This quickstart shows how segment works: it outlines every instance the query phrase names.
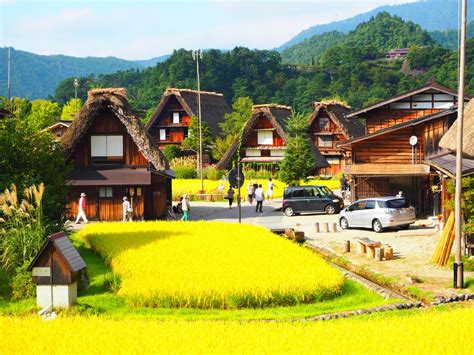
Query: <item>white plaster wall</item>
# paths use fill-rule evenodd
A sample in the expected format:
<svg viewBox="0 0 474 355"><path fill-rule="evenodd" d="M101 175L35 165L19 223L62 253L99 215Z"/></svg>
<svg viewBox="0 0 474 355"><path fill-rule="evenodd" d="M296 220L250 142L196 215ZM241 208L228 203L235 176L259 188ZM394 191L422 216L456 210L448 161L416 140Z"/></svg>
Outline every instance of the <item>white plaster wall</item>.
<svg viewBox="0 0 474 355"><path fill-rule="evenodd" d="M77 282L69 285L53 285L53 306L56 307L68 308L77 301ZM51 285L37 285L37 303L38 307L43 308L51 304Z"/></svg>

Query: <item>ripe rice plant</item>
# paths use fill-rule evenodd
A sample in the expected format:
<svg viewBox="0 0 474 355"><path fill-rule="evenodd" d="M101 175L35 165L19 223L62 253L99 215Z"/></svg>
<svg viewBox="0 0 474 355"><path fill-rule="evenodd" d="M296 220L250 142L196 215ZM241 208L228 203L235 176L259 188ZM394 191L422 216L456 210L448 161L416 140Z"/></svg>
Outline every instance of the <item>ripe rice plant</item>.
<svg viewBox="0 0 474 355"><path fill-rule="evenodd" d="M203 222L140 222L136 223L109 223L89 225L78 234L110 263L113 270L121 279L119 294L125 296L132 306L210 308L224 308L260 307L315 302L333 297L339 293L344 279L342 274L328 265L311 251L285 240L258 226Z"/></svg>
<svg viewBox="0 0 474 355"><path fill-rule="evenodd" d="M325 322L243 322L221 321L169 321L161 322L132 318L117 320L95 317L61 317L51 322L44 322L39 317L29 318L0 317L0 354L67 353L169 353L244 353L339 354L368 354L372 353L391 354L472 354L472 346L469 341L460 339L460 334L471 334L474 330L473 322L474 308L470 308L459 308L450 310L412 311L399 315L391 314L337 320ZM58 334L71 334L71 336L58 336Z"/></svg>

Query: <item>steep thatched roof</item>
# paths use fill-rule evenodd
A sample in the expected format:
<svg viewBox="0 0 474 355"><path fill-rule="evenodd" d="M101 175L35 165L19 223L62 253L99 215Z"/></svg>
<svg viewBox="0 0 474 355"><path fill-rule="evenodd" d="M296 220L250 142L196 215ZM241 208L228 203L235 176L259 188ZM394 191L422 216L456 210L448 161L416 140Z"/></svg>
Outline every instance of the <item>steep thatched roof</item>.
<svg viewBox="0 0 474 355"><path fill-rule="evenodd" d="M465 157L474 158L474 99L472 99L464 109L463 126L463 154ZM457 119L450 128L443 136L440 141L439 145L443 148L453 151L456 151L456 141Z"/></svg>
<svg viewBox="0 0 474 355"><path fill-rule="evenodd" d="M355 138L361 136L365 134L365 127L355 118L349 119L345 117L350 111L350 107L336 101L324 101L322 102L315 102L314 105L315 110L311 115L308 120L310 125L315 119L321 111L326 111L328 115L331 119L341 130L346 138L346 139L350 139Z"/></svg>
<svg viewBox="0 0 474 355"><path fill-rule="evenodd" d="M252 106L252 115L243 128L242 134L236 137L231 145L219 162L215 165L219 169L224 169L230 166L233 158L237 152L242 142L245 142L249 136L254 130L255 125L260 119L264 117L268 119L285 144L287 143L288 137L286 130L286 124L287 120L291 115L291 107L275 104L262 104ZM326 160L319 151L312 145L311 145L314 158L315 168L320 168L329 166Z"/></svg>
<svg viewBox="0 0 474 355"><path fill-rule="evenodd" d="M148 161L159 171L163 171L169 169L169 164L162 152L158 149L158 145L151 136L145 129L139 119L132 114L132 110L126 97L125 89L117 88L107 88L103 89L95 89L88 92L88 98L86 102L63 137L61 143L69 159L94 121L102 112L109 110L122 122L135 143Z"/></svg>
<svg viewBox="0 0 474 355"><path fill-rule="evenodd" d="M212 133L216 136L219 134L219 124L223 121L225 113L231 113L231 108L226 101L222 93L200 91L201 101L201 116L202 121L207 123L210 128ZM198 91L189 89L168 88L164 93L160 102L146 126L148 131L154 124L160 114L165 107L170 97L174 96L182 106L189 116L198 115Z"/></svg>

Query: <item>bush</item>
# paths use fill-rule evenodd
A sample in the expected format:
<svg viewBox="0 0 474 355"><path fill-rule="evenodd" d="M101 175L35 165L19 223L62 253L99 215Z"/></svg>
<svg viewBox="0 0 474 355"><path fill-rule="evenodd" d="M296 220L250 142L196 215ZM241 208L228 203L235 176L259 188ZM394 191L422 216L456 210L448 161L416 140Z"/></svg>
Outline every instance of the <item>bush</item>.
<svg viewBox="0 0 474 355"><path fill-rule="evenodd" d="M210 180L216 181L220 180L223 175L227 175L227 172L223 170L218 170L220 169L215 168L215 166L208 166L204 171L204 178Z"/></svg>
<svg viewBox="0 0 474 355"><path fill-rule="evenodd" d="M176 145L168 145L163 151L163 153L168 160L168 161L172 161L173 159L178 158L181 154L181 149Z"/></svg>
<svg viewBox="0 0 474 355"><path fill-rule="evenodd" d="M19 267L15 269L15 273L10 284L12 292L12 300L19 300L23 299L32 298L36 296L36 290L35 285L32 281L31 273L27 269L30 261L23 263L23 266Z"/></svg>
<svg viewBox="0 0 474 355"><path fill-rule="evenodd" d="M180 166L175 168L174 169L174 170L176 174L176 178L181 179L192 179L196 178L197 174L195 167L184 166Z"/></svg>

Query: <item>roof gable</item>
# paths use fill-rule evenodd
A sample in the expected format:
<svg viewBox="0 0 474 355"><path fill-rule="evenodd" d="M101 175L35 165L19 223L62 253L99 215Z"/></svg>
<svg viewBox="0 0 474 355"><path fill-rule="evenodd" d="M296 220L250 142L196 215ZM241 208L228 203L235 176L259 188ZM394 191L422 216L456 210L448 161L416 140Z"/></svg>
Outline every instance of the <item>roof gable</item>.
<svg viewBox="0 0 474 355"><path fill-rule="evenodd" d="M474 159L474 99L469 102L469 104L464 108L463 125L463 155ZM447 149L451 151L456 151L457 139L457 124L458 126L457 119L445 134L444 134L439 143L441 147Z"/></svg>
<svg viewBox="0 0 474 355"><path fill-rule="evenodd" d="M429 94L435 93L453 96L457 98L458 94L455 90L442 85L434 81L431 81L426 84L422 86L406 92L378 102L361 109L349 113L345 116L348 118L360 115L381 107L394 103L399 102L405 102L411 97L416 95ZM446 109L451 107L455 104L454 103L448 107L439 107L442 109ZM469 100L470 96L466 95L464 100ZM403 105L399 106L403 108Z"/></svg>
<svg viewBox="0 0 474 355"><path fill-rule="evenodd" d="M213 134L217 136L219 133L219 123L223 121L225 114L232 112L231 108L226 101L222 93L200 91L201 107L201 115L202 121L207 123ZM198 116L198 91L189 89L167 88L160 102L155 110L146 126L148 131L154 125L161 113L165 108L170 97L175 97L180 104L189 116Z"/></svg>
<svg viewBox="0 0 474 355"><path fill-rule="evenodd" d="M159 171L163 171L169 169L169 164L166 158L159 149L157 144L151 136L145 129L139 119L134 116L131 108L125 95L125 89L96 89L89 91L87 100L83 107L61 140L61 144L65 150L68 159L75 150L89 129L96 118L105 111L109 111L113 113L125 127L125 128L146 159Z"/></svg>
<svg viewBox="0 0 474 355"><path fill-rule="evenodd" d="M326 111L329 117L343 133L346 139L351 139L365 134L365 127L355 118L349 119L345 116L350 112L350 108L340 103L332 102L314 102L315 111L309 116L308 121L310 126L322 111Z"/></svg>

